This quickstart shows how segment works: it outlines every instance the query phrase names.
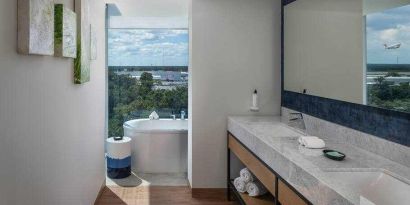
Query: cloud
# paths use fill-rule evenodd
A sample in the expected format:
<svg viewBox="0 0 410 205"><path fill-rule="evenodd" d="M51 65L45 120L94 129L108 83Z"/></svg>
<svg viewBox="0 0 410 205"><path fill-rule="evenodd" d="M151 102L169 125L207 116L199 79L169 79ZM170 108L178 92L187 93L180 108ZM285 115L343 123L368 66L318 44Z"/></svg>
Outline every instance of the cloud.
<svg viewBox="0 0 410 205"><path fill-rule="evenodd" d="M140 53L141 55L152 56L181 56L185 54L186 54L188 45L187 43L174 43L164 42L162 43L147 44L142 48L140 49Z"/></svg>
<svg viewBox="0 0 410 205"><path fill-rule="evenodd" d="M394 27L395 25L400 24L404 25L409 23L410 17L410 6L402 6L404 7L400 7L392 9L387 10L382 12L376 13L371 14L366 16L367 23L367 27L376 30L383 30Z"/></svg>
<svg viewBox="0 0 410 205"><path fill-rule="evenodd" d="M382 30L380 33L380 39L387 42L393 42L397 40L397 35L399 34L399 30L396 28L392 28L394 29L390 29Z"/></svg>
<svg viewBox="0 0 410 205"><path fill-rule="evenodd" d="M392 9L378 13L368 15L366 19L367 29L366 27L367 49L367 59L368 63L397 63L397 59L399 59L399 63L405 63L410 64L410 6L405 6L400 8ZM394 50L385 50L383 44L392 45L391 44L401 43L401 48Z"/></svg>
<svg viewBox="0 0 410 205"><path fill-rule="evenodd" d="M188 61L188 30L173 30L157 29L152 30L130 29L113 29L108 31L108 56L110 65L125 65L123 64L132 65L157 65L169 63L172 64L187 65Z"/></svg>

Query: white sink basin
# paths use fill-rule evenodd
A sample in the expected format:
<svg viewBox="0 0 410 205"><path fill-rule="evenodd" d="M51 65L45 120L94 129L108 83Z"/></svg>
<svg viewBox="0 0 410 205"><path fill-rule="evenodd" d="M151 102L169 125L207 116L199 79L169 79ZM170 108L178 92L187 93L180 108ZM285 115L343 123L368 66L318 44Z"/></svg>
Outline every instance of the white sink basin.
<svg viewBox="0 0 410 205"><path fill-rule="evenodd" d="M327 172L332 179L333 182L336 182L333 188L337 191L347 192L353 197L351 198L356 204L365 205L409 205L410 201L410 185L407 183L396 178L385 172L381 171L330 171L332 172ZM342 186L345 190L340 190Z"/></svg>

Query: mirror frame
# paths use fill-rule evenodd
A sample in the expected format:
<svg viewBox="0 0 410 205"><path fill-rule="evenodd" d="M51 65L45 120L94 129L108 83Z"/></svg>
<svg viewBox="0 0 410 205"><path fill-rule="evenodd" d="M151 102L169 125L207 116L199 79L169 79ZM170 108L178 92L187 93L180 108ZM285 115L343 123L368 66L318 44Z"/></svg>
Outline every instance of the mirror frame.
<svg viewBox="0 0 410 205"><path fill-rule="evenodd" d="M386 140L410 147L410 113L403 112L365 105L321 97L284 90L284 23L284 13L286 5L287 5L298 0L281 0L281 84L281 106L294 110L343 126L379 137Z"/></svg>

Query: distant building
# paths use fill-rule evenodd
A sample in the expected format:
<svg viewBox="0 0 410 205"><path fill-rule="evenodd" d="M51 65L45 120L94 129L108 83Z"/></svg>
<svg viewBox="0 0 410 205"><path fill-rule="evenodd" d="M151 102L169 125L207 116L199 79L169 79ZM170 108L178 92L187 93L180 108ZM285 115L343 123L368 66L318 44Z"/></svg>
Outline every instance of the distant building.
<svg viewBox="0 0 410 205"><path fill-rule="evenodd" d="M161 76L157 75L153 75L153 79L156 80L161 80ZM141 77L141 75L131 75L132 78L136 78L138 81Z"/></svg>
<svg viewBox="0 0 410 205"><path fill-rule="evenodd" d="M410 76L402 76L398 77L385 77L385 81L392 82L396 85L403 83L410 83ZM380 77L384 77L383 75L377 76L378 75L374 75L372 76L367 76L367 84L370 85L376 84L376 79Z"/></svg>
<svg viewBox="0 0 410 205"><path fill-rule="evenodd" d="M114 72L118 75L129 75L134 78L139 79L142 74L142 73L147 72L152 74L154 79L156 80L167 81L187 81L188 79L188 74L187 72L173 71L169 71L160 70L156 71L116 71Z"/></svg>

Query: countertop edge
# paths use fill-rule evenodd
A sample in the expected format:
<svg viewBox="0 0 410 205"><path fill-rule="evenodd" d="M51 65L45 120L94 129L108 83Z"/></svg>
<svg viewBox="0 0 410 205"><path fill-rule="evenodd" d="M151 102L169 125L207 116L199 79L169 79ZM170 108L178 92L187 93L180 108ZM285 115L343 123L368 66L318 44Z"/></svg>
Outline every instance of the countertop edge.
<svg viewBox="0 0 410 205"><path fill-rule="evenodd" d="M280 175L279 177L283 179L304 196L308 200L313 204L322 205L354 205L350 201L322 182L310 173L299 166L294 162L261 140L250 130L240 125L234 118L239 116L230 116L228 119L228 131L231 133L266 164L273 170ZM279 116L269 116L276 119Z"/></svg>

